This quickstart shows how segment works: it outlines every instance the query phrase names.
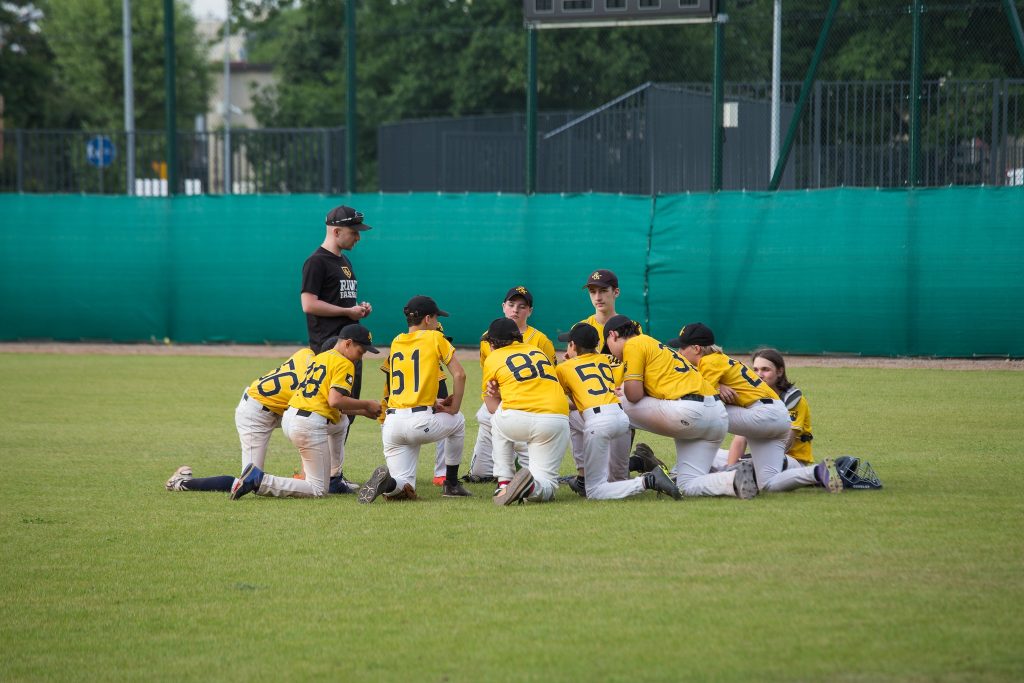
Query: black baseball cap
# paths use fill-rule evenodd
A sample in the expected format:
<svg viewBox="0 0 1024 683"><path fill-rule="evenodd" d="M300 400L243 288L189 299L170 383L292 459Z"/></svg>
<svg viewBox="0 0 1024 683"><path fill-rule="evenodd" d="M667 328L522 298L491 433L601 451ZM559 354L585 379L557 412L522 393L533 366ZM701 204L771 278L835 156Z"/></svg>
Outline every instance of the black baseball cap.
<svg viewBox="0 0 1024 683"><path fill-rule="evenodd" d="M367 328L359 324L352 324L343 328L339 334L339 340L347 339L364 347L368 352L375 353L379 353L379 349L372 345L372 335Z"/></svg>
<svg viewBox="0 0 1024 683"><path fill-rule="evenodd" d="M517 324L513 320L503 317L494 320L490 324L487 332L484 338L501 341L520 339L522 335Z"/></svg>
<svg viewBox="0 0 1024 683"><path fill-rule="evenodd" d="M627 316L619 314L611 317L604 325L604 341L607 342L608 335L612 331L619 331L625 327L635 325L634 321Z"/></svg>
<svg viewBox="0 0 1024 683"><path fill-rule="evenodd" d="M618 288L619 284L617 276L612 271L605 269L597 269L588 278L586 283L582 286L585 288L592 286Z"/></svg>
<svg viewBox="0 0 1024 683"><path fill-rule="evenodd" d="M431 297L418 295L411 298L405 306L403 310L406 315L411 315L415 314L422 315L434 315L448 317L449 313L440 309Z"/></svg>
<svg viewBox="0 0 1024 683"><path fill-rule="evenodd" d="M600 345L600 340L596 329L588 323L582 322L574 325L568 333L563 333L558 336L558 340L564 342L573 342L578 348L595 349Z"/></svg>
<svg viewBox="0 0 1024 683"><path fill-rule="evenodd" d="M523 286L518 286L510 289L505 296L503 302L509 301L515 297L522 297L528 306L533 307L533 297L529 290Z"/></svg>
<svg viewBox="0 0 1024 683"><path fill-rule="evenodd" d="M693 345L706 346L710 346L715 343L715 339L713 331L701 322L696 322L685 325L680 331L679 336L666 342L668 346L679 348Z"/></svg>
<svg viewBox="0 0 1024 683"><path fill-rule="evenodd" d="M349 227L359 231L370 230L372 227L362 222L364 217L362 213L348 206L342 205L333 209L327 214L326 221L326 225L336 227Z"/></svg>

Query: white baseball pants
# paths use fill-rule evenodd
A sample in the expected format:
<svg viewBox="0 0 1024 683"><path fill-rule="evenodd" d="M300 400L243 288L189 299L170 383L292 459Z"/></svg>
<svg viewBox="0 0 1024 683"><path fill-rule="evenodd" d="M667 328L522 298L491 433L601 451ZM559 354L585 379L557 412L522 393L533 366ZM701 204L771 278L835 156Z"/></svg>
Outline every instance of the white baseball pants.
<svg viewBox="0 0 1024 683"><path fill-rule="evenodd" d="M470 466L469 474L482 477L495 476L494 470L492 430L492 416L484 403L475 415L478 422L478 430ZM527 465L529 456L527 447L525 443L519 442L514 445L514 453L523 467Z"/></svg>
<svg viewBox="0 0 1024 683"><path fill-rule="evenodd" d="M729 418L729 431L747 438L759 488L765 491L786 491L816 484L813 465L809 467L799 463L795 466L789 461L796 462L785 455L785 447L791 426L788 413L783 402L775 400L770 403L756 402L745 408L731 405L726 406Z"/></svg>
<svg viewBox="0 0 1024 683"><path fill-rule="evenodd" d="M570 439L572 455L576 469L584 469L586 442L586 430L584 416L577 410L570 410L568 418L570 429Z"/></svg>
<svg viewBox="0 0 1024 683"><path fill-rule="evenodd" d="M258 401L252 398L244 391L235 412L235 422L241 445L242 470L251 462L262 470L264 467L268 445L274 430L281 425L282 417L271 411Z"/></svg>
<svg viewBox="0 0 1024 683"><path fill-rule="evenodd" d="M344 415L339 421L339 425L334 425L320 414L299 415L296 409L291 407L285 412L282 422L282 427L285 434L299 450L305 476L302 480L265 474L261 484L255 493L259 495L278 497L323 497L328 490L332 464L332 437L330 432L344 423L347 430L347 420Z"/></svg>
<svg viewBox="0 0 1024 683"><path fill-rule="evenodd" d="M566 415L533 413L516 410L506 410L500 407L492 416L492 427L494 474L499 480L511 480L515 472L514 463L515 454L514 447L517 442L527 442L528 468L534 479L534 490L527 500L536 501L552 500L558 487L558 475L561 462L570 443L568 419Z"/></svg>
<svg viewBox="0 0 1024 683"><path fill-rule="evenodd" d="M388 414L382 429L382 440L389 473L397 482L397 490L401 491L407 483L415 489L420 448L424 444L443 441L446 464L458 465L461 461L465 435L465 420L462 414L434 413L432 409L403 408Z"/></svg>
<svg viewBox="0 0 1024 683"><path fill-rule="evenodd" d="M614 462L624 462L628 472L629 447L631 439L629 419L619 404L611 404L580 411L584 421L584 434L585 438L583 463L587 498L592 500L619 499L639 494L645 490L642 478L609 481Z"/></svg>
<svg viewBox="0 0 1024 683"><path fill-rule="evenodd" d="M635 427L674 439L676 448L676 483L683 494L689 496L736 496L733 487L734 471L709 473L719 445L728 429L728 416L722 403L709 396L703 402L687 400L662 400L646 396L634 404L623 398L622 404L630 421Z"/></svg>

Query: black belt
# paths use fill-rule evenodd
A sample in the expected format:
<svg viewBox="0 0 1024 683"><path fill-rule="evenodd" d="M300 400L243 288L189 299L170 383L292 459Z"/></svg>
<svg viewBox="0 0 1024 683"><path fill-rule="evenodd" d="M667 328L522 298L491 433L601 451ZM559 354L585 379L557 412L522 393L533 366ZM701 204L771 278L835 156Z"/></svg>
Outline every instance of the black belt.
<svg viewBox="0 0 1024 683"><path fill-rule="evenodd" d="M263 411L270 412L274 412L264 405L261 404L261 408ZM243 394L243 399L247 401L251 399L247 392Z"/></svg>
<svg viewBox="0 0 1024 683"><path fill-rule="evenodd" d="M775 400L770 398L762 398L757 400L762 403L767 404L771 404L775 402Z"/></svg>
<svg viewBox="0 0 1024 683"><path fill-rule="evenodd" d="M699 402L703 403L706 398L714 398L715 401L721 401L721 397L717 394L712 396L706 396L694 393L692 394L688 394L680 397L675 400L683 400L690 401Z"/></svg>
<svg viewBox="0 0 1024 683"><path fill-rule="evenodd" d="M312 411L302 409L298 409L296 412L297 415L303 417L309 417L314 414Z"/></svg>
<svg viewBox="0 0 1024 683"><path fill-rule="evenodd" d="M418 406L410 409L410 412L417 413L415 412L420 412L428 410L433 408L430 406ZM398 409L390 408L386 410L386 414L395 414Z"/></svg>
<svg viewBox="0 0 1024 683"><path fill-rule="evenodd" d="M596 406L592 408L594 414L598 414L601 413L602 406ZM608 404L606 407L616 407L622 410L621 404L616 403L612 404Z"/></svg>

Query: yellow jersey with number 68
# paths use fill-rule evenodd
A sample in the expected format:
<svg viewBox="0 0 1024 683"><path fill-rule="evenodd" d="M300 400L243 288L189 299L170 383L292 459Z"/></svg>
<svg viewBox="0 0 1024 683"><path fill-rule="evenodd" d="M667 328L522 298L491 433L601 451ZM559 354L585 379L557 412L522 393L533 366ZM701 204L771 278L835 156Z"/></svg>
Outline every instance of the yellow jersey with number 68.
<svg viewBox="0 0 1024 683"><path fill-rule="evenodd" d="M289 407L318 413L336 424L340 417L340 411L330 406L328 399L331 389L336 389L347 396L351 395L355 377L354 364L333 348L316 356L310 365L302 382L289 401Z"/></svg>
<svg viewBox="0 0 1024 683"><path fill-rule="evenodd" d="M623 362L625 366L623 381L634 380L642 381L646 395L659 399L672 400L691 394L710 396L716 393L714 389L693 366L672 349L662 344L650 336L640 334L626 340L623 350Z"/></svg>
<svg viewBox="0 0 1024 683"><path fill-rule="evenodd" d="M761 399L779 400L778 394L752 370L742 363L733 359L722 353L712 353L702 357L698 364L698 370L708 383L714 387L721 385L728 386L737 393L737 404L742 407L746 407Z"/></svg>
<svg viewBox="0 0 1024 683"><path fill-rule="evenodd" d="M284 363L252 382L246 391L250 398L257 400L277 415L281 415L285 411L294 392L305 376L308 367L314 357L313 352L307 347L298 350Z"/></svg>
<svg viewBox="0 0 1024 683"><path fill-rule="evenodd" d="M483 367L483 383L486 388L489 381L496 380L500 388L502 408L534 413L568 415L568 401L555 373L555 368L546 354L540 348L520 342L513 343L493 351L488 355Z"/></svg>
<svg viewBox="0 0 1024 683"><path fill-rule="evenodd" d="M593 407L619 403L619 399L612 390L616 385L615 372L605 354L592 353L582 355L565 361L556 367L556 374L563 389L572 399L576 409L582 411Z"/></svg>
<svg viewBox="0 0 1024 683"><path fill-rule="evenodd" d="M388 397L388 406L395 409L434 405L438 395L440 363L448 364L452 359L455 349L444 337L441 333L435 330L420 330L397 335L390 345L390 354L387 360Z"/></svg>

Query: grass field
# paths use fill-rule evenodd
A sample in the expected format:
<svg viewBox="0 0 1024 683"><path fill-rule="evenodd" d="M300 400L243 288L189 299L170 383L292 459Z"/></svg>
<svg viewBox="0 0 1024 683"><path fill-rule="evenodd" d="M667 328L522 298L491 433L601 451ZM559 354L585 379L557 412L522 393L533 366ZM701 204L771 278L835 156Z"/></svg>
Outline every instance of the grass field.
<svg viewBox="0 0 1024 683"><path fill-rule="evenodd" d="M487 485L472 486L473 500L444 500L430 482L431 448L421 458L418 502L359 506L351 495L317 501L246 498L232 503L225 494L167 493L162 483L179 464L191 464L198 476L238 473L239 455L232 414L243 384L276 364L268 359L0 354L0 546L0 681L44 680L663 681L1018 681L1024 679L1024 505L1021 501L1024 375L1018 372L801 368L791 373L812 403L817 455L857 454L872 461L886 489L829 496L817 490L736 499L585 501L562 489L552 504L496 508ZM378 429L367 419L358 421L349 442L346 475L362 481L382 459ZM300 461L280 432L272 439L268 470L289 475ZM464 406L471 449L478 398L469 396ZM381 374L369 363L364 395L378 395ZM648 439L664 459L670 447L666 438ZM479 367L469 363L470 386L478 383Z"/></svg>

